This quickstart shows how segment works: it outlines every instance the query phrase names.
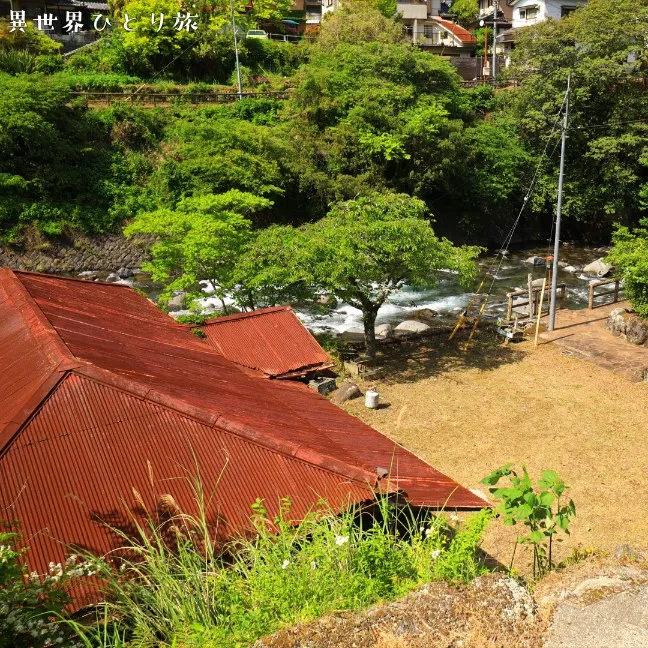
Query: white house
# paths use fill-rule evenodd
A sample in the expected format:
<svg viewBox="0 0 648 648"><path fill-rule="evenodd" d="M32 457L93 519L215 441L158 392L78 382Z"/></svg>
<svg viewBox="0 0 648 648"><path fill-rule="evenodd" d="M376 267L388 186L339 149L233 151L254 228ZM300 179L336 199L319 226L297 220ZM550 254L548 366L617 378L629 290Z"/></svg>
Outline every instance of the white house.
<svg viewBox="0 0 648 648"><path fill-rule="evenodd" d="M513 10L512 19L512 28L515 29L535 24L543 21L549 18L560 19L568 15L586 4L586 0L517 0L512 3Z"/></svg>

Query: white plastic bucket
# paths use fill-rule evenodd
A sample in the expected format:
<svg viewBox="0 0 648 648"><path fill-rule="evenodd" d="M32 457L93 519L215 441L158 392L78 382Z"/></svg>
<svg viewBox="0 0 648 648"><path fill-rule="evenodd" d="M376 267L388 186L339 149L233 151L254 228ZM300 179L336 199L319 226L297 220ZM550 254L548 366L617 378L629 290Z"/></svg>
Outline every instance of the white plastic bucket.
<svg viewBox="0 0 648 648"><path fill-rule="evenodd" d="M373 409L377 408L379 401L379 395L377 391L371 389L366 392L365 399L365 404L367 408Z"/></svg>

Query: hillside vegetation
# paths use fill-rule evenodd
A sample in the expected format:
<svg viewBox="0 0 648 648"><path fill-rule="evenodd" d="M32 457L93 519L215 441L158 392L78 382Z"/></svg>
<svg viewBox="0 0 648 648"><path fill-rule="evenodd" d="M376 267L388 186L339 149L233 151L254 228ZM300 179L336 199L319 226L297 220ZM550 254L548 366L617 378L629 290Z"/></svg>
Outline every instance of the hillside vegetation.
<svg viewBox="0 0 648 648"><path fill-rule="evenodd" d="M495 93L487 86L465 90L450 63L401 42L400 25L363 1L355 3L323 24L318 40L296 44L244 39L240 45L244 84L248 90L292 89L288 101L246 99L232 105L197 108L183 105L154 109L125 105L87 110L69 94L75 90L135 91L140 88L180 93L232 89L234 62L231 40L213 16L193 34L172 31L132 33L116 28L96 45L63 60L50 39L32 29L17 37L0 28L0 134L0 227L3 242L18 241L27 227L48 236L72 229L92 233L114 230L139 213L165 208L174 210L183 199L240 190L270 201L254 214L254 225L310 222L326 215L329 205L378 189L407 193L424 201L436 219L436 229L458 240L498 245L519 211L541 153L547 150L522 235L548 237L555 198L558 131L555 127L569 72L572 76L573 94L565 198L568 234L606 239L617 220L633 226L646 212L648 126L645 121L647 55L643 39L648 21L646 4L597 0L565 20L538 25L521 37L510 74L522 80L521 87ZM132 0L116 12L141 13L144 2ZM254 15L240 19L250 24L261 19Z"/></svg>

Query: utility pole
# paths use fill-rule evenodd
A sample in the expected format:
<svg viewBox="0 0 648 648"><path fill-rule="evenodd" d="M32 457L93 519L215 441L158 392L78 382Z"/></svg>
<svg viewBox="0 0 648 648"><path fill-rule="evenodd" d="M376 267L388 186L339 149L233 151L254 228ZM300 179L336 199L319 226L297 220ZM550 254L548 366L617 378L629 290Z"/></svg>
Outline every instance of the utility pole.
<svg viewBox="0 0 648 648"><path fill-rule="evenodd" d="M230 0L230 7L235 50L235 60L237 77L238 89L238 94L239 100L243 98L240 68L238 46L236 29L234 9L234 5L233 0Z"/></svg>
<svg viewBox="0 0 648 648"><path fill-rule="evenodd" d="M563 185L565 154L568 122L571 79L571 75L568 75L567 88L565 98L565 110L562 128L561 153L559 175L556 219L556 223L552 272L550 305L549 316L549 331L553 331L555 327L555 320L556 300L558 273L558 264L560 240L561 215L562 209Z"/></svg>
<svg viewBox="0 0 648 648"><path fill-rule="evenodd" d="M497 63L496 54L497 23L499 4L499 0L494 0L493 9L493 40L492 63L492 70L491 75L494 82L496 78Z"/></svg>

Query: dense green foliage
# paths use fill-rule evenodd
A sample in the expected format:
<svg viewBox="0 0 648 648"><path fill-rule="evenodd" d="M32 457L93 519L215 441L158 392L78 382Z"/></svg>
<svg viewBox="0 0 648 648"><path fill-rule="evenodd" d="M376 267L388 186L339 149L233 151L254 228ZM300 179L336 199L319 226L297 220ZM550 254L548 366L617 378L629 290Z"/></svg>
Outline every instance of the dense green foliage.
<svg viewBox="0 0 648 648"><path fill-rule="evenodd" d="M435 283L435 270L446 268L457 270L464 281L474 278L476 268L474 260L481 249L472 247L455 247L446 239L438 239L431 228L425 203L404 194L372 193L364 197L334 204L326 216L314 224L305 225L297 230L289 226L272 228L272 232L279 244L269 248L266 238L259 239L241 256L259 260L267 249L273 249L273 255L262 263L243 262L252 275L246 278L241 271L238 278L243 286L262 286L268 289L300 286L331 295L361 310L363 314L366 350L370 358L375 356L375 322L379 309L390 295L404 286L424 287Z"/></svg>
<svg viewBox="0 0 648 648"><path fill-rule="evenodd" d="M253 237L262 236L260 229L272 223L298 225L325 217L332 204L384 189L421 199L435 216L435 231L456 240L498 246L521 208L537 162L542 159L536 187L518 231L519 238L548 237L556 198L558 128L554 129L569 73L573 86L564 205L564 237L582 236L605 241L615 220L631 226L646 216L648 187L645 34L648 17L646 2L595 0L568 18L532 27L521 34L510 74L522 80L520 87L496 93L488 86L465 90L450 63L401 41L401 25L388 1L355 0L325 19L317 41L294 44L243 38L240 44L244 83L249 90L292 89L289 100L247 99L231 105L198 108L181 103L189 93L230 90L234 65L232 38L223 22L222 7L194 33L165 31L153 34L146 20L134 33L117 28L94 45L62 61L50 39L29 29L24 36L0 32L0 64L12 73L0 77L0 235L3 241L17 240L23 231L53 235L76 229L91 233L116 229L140 213L181 213L180 201L237 190L270 201L249 217ZM73 90L117 91L178 93L178 102L162 111L125 106L87 110L68 94ZM283 10L271 2L254 4L255 15L237 15L242 29ZM148 0L115 4L116 16L146 9L163 7ZM255 292L268 292L266 280L247 295L249 304L258 301Z"/></svg>
<svg viewBox="0 0 648 648"><path fill-rule="evenodd" d="M568 223L581 222L579 229L594 239L609 236L613 221L633 223L646 213L646 205L640 203L640 190L648 181L648 124L646 120L648 53L645 40L648 27L648 2L628 0L590 0L587 6L561 21L549 21L523 31L514 53L514 74L522 79L522 87L511 97L511 110L527 149L538 153L544 146L563 100L568 74L572 79L572 89L563 210ZM533 203L534 210L549 212L555 202L558 160L555 154L550 164L544 168ZM548 151L554 150L559 134L556 130Z"/></svg>
<svg viewBox="0 0 648 648"><path fill-rule="evenodd" d="M612 237L613 245L608 260L615 265L624 281L625 290L637 314L648 319L648 218L641 220L639 227L632 229L625 226L618 226Z"/></svg>
<svg viewBox="0 0 648 648"><path fill-rule="evenodd" d="M119 531L125 546L132 547L131 557L124 559L118 576L107 562L98 559L95 564L106 584L110 602L99 612L97 626L75 626L87 646L177 646L181 645L243 647L285 625L307 621L332 611L360 609L378 601L394 599L431 580L444 580L456 583L468 582L486 570L477 552L491 512L484 511L454 525L443 515L416 518L412 512L395 508L383 499L373 513L352 510L337 517L324 504L297 524L290 517L290 500L283 500L279 516L269 519L262 502L254 504L254 536L239 538L224 548L217 543L203 503L194 517L178 510L164 522L150 518L148 528L137 526L138 538L127 537ZM174 500L167 494L167 508Z"/></svg>

